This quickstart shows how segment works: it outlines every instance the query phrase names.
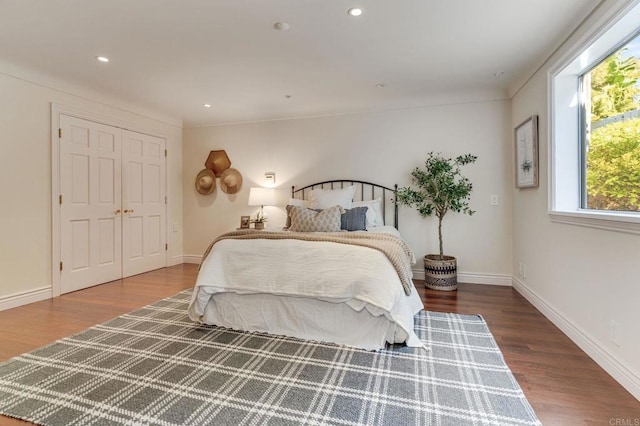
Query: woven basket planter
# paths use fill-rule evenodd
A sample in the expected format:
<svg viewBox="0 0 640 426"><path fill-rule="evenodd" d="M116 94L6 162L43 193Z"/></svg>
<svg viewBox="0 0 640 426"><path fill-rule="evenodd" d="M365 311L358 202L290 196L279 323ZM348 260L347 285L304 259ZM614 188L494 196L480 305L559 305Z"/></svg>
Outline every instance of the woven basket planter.
<svg viewBox="0 0 640 426"><path fill-rule="evenodd" d="M443 256L441 261L439 255L426 255L424 258L425 284L427 288L437 290L450 291L457 290L457 265L456 258L451 256Z"/></svg>

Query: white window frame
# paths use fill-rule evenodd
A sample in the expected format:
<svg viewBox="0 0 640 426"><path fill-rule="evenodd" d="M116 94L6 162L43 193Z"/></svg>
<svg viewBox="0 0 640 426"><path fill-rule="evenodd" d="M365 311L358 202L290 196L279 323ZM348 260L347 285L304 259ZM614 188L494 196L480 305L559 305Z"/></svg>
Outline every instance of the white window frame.
<svg viewBox="0 0 640 426"><path fill-rule="evenodd" d="M549 188L548 213L551 220L556 222L636 234L640 234L640 213L582 209L581 204L582 178L582 153L581 138L579 90L580 76L610 55L623 42L638 32L640 20L640 0L629 2L623 2L621 6L602 17L592 31L573 44L549 69L547 76L548 85L549 147Z"/></svg>

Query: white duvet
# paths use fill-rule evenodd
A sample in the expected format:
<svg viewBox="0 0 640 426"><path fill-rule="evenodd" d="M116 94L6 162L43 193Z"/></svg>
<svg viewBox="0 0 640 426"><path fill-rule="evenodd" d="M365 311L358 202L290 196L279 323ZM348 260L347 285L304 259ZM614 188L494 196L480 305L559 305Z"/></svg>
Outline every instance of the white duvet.
<svg viewBox="0 0 640 426"><path fill-rule="evenodd" d="M414 287L409 296L405 294L395 269L383 253L371 248L326 242L291 240L229 240L218 241L209 255L202 263L189 309L191 320L251 331L263 331L311 340L328 341L369 349L383 348L386 342L396 343L405 342L410 346L422 346L413 329L413 316L424 307Z"/></svg>

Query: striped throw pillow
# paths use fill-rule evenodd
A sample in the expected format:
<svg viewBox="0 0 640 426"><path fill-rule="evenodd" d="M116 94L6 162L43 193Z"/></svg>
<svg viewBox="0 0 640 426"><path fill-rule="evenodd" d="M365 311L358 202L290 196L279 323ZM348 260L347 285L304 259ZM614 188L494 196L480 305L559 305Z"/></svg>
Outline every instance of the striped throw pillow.
<svg viewBox="0 0 640 426"><path fill-rule="evenodd" d="M367 231L367 215L368 207L355 207L357 208L347 209L341 216L341 229L348 231Z"/></svg>

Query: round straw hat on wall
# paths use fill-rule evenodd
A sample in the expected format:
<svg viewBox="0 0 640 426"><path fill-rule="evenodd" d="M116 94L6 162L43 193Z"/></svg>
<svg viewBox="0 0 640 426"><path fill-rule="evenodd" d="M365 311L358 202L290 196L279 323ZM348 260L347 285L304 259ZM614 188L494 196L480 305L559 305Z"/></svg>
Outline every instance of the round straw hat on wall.
<svg viewBox="0 0 640 426"><path fill-rule="evenodd" d="M198 174L195 181L195 185L196 189L199 193L203 195L207 195L211 193L215 190L216 186L216 181L215 177L214 172L208 169L202 169Z"/></svg>
<svg viewBox="0 0 640 426"><path fill-rule="evenodd" d="M229 168L223 172L220 177L220 186L222 191L228 194L234 194L238 192L241 188L243 179L240 173L237 169L233 168Z"/></svg>

